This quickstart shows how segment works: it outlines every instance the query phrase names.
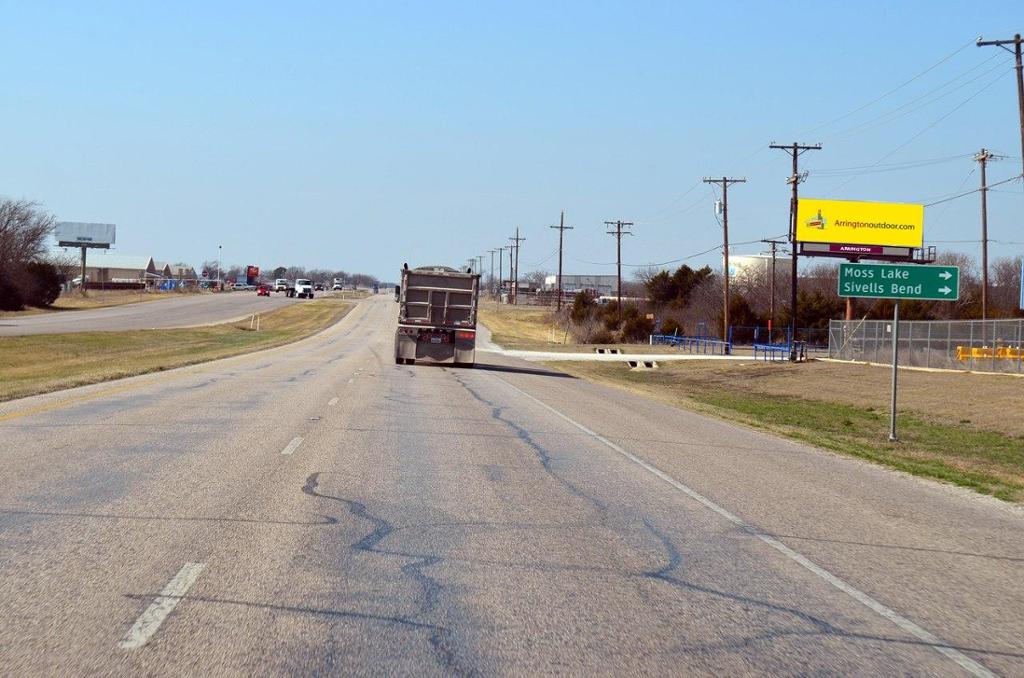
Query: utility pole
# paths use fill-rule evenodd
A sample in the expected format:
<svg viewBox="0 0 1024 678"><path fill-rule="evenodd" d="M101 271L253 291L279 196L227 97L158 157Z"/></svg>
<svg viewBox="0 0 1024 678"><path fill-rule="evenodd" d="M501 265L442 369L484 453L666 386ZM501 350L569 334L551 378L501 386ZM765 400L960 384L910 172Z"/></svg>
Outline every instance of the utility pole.
<svg viewBox="0 0 1024 678"><path fill-rule="evenodd" d="M483 268L483 255L479 255L474 258L478 261L478 266L475 273L479 274L482 278Z"/></svg>
<svg viewBox="0 0 1024 678"><path fill-rule="evenodd" d="M722 338L724 342L728 343L729 337L729 260L728 219L728 188L730 184L747 182L745 178L729 178L724 176L720 178L703 178L704 183L719 184L722 189L723 221L722 219L723 237L723 330Z"/></svg>
<svg viewBox="0 0 1024 678"><path fill-rule="evenodd" d="M510 238L514 243L514 254L513 277L513 288L514 292L512 297L514 305L518 305L518 287L519 271L518 267L519 261L519 255L520 243L527 238L519 236L519 229L517 226L515 238Z"/></svg>
<svg viewBox="0 0 1024 678"><path fill-rule="evenodd" d="M494 255L497 250L491 249L489 251L491 261L490 262L490 276L488 288L491 293L494 294Z"/></svg>
<svg viewBox="0 0 1024 678"><path fill-rule="evenodd" d="M791 312L790 335L790 361L794 363L797 359L796 342L797 319L798 249L796 238L796 226L798 203L798 185L804 179L799 175L798 166L798 157L808 150L821 150L821 144L806 145L795 142L793 144L787 145L770 144L769 148L784 150L792 155L792 174L786 181L792 185L792 193L790 209L789 240L792 252L791 281L791 295L790 306Z"/></svg>
<svg viewBox="0 0 1024 678"><path fill-rule="evenodd" d="M778 245L783 244L783 241L771 240L761 240L771 246L771 268L769 326L769 343L771 343L771 333L774 326L775 314L775 307L776 267L776 258Z"/></svg>
<svg viewBox="0 0 1024 678"><path fill-rule="evenodd" d="M496 304L500 303L500 293L504 286L503 271L503 258L504 252L507 248L507 246L501 246L497 248L499 268L498 286L496 294Z"/></svg>
<svg viewBox="0 0 1024 678"><path fill-rule="evenodd" d="M997 46L1015 55L1015 66L1017 78L1017 85L1020 129L1022 164L1022 175L1024 175L1024 65L1022 65L1022 38L1020 33L1016 33L1013 39L1003 40L983 41L979 38L977 42L977 46ZM1005 46L1009 44L1013 44L1015 49L1011 50Z"/></svg>
<svg viewBox="0 0 1024 678"><path fill-rule="evenodd" d="M509 264L510 277L509 282L510 282L508 294L508 302L509 304L513 303L513 286L512 282L513 274L513 266L514 252L515 248L513 244L506 247L508 247L510 259Z"/></svg>
<svg viewBox="0 0 1024 678"><path fill-rule="evenodd" d="M563 238L565 230L573 230L572 226L565 226L564 221L564 209L560 215L560 221L558 226L551 225L550 228L559 229L559 254L558 265L557 288L557 310L560 311L562 306L562 283L563 261Z"/></svg>
<svg viewBox="0 0 1024 678"><path fill-rule="evenodd" d="M605 221L604 225L615 228L616 229L607 231L607 234L616 236L617 246L617 309L618 321L621 325L622 313L622 286L621 241L623 235L633 235L627 230L634 225L633 222L625 222L621 220L615 221Z"/></svg>
<svg viewBox="0 0 1024 678"><path fill-rule="evenodd" d="M981 217L982 235L981 239L982 251L981 261L982 268L981 311L983 320L987 319L988 311L989 274L988 259L987 199L988 190L986 169L988 161L998 159L998 157L993 155L986 149L982 148L979 153L972 158L979 163L981 183L980 191L981 199Z"/></svg>

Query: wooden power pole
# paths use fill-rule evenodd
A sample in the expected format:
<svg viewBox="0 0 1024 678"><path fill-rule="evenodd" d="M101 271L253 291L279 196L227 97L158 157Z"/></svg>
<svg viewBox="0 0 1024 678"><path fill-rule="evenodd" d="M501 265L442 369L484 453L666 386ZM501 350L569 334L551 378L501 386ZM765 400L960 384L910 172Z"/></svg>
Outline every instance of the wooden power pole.
<svg viewBox="0 0 1024 678"><path fill-rule="evenodd" d="M557 310L560 311L562 306L562 286L563 264L563 238L565 230L573 230L572 226L565 226L564 221L564 209L560 215L560 221L558 226L551 225L550 228L559 229L559 252L558 263L557 286Z"/></svg>
<svg viewBox="0 0 1024 678"><path fill-rule="evenodd" d="M617 246L617 318L621 325L622 313L622 306L621 302L622 294L622 286L621 241L623 235L633 235L628 229L633 226L633 222L625 222L621 220L615 221L604 221L605 225L615 229L607 231L607 234L616 236Z"/></svg>
<svg viewBox="0 0 1024 678"><path fill-rule="evenodd" d="M792 252L790 308L791 312L790 331L790 362L797 361L796 343L797 317L798 255L798 247L796 239L798 200L798 186L802 179L799 174L798 167L798 157L808 150L821 150L821 144L806 145L795 142L789 145L770 144L769 148L784 150L792 155L792 173L788 180L792 187L792 193L790 211L789 240Z"/></svg>
<svg viewBox="0 0 1024 678"><path fill-rule="evenodd" d="M730 184L747 182L745 178L729 178L724 176L720 178L703 178L704 183L711 183L720 185L722 189L722 211L723 217L722 221L723 237L723 317L722 340L727 343L729 339L729 305L730 301L729 286L729 255L728 224L728 188Z"/></svg>
<svg viewBox="0 0 1024 678"><path fill-rule="evenodd" d="M982 320L987 319L988 311L988 296L989 284L987 212L987 176L986 172L987 162L993 157L986 149L982 148L979 153L974 156L980 167L980 176L981 184L980 188L981 204L981 258L982 276L981 299L981 312Z"/></svg>
<svg viewBox="0 0 1024 678"><path fill-rule="evenodd" d="M514 238L510 238L513 242L514 259L513 270L512 304L517 305L518 301L518 289L519 271L518 267L519 261L519 255L520 243L527 238L519 236L519 229L517 226L516 230L516 234Z"/></svg>
<svg viewBox="0 0 1024 678"><path fill-rule="evenodd" d="M775 292L776 284L776 265L777 247L783 242L774 240L761 240L765 243L770 244L771 248L771 266L769 323L769 339L768 343L772 343L771 334L774 326L775 316L775 300L776 296Z"/></svg>
<svg viewBox="0 0 1024 678"><path fill-rule="evenodd" d="M1013 39L985 41L979 39L976 46L997 46L1015 55L1015 68L1016 72L1018 100L1022 165L1022 176L1024 176L1024 63L1022 63L1022 34L1016 33ZM1013 51L1005 45L1014 45Z"/></svg>

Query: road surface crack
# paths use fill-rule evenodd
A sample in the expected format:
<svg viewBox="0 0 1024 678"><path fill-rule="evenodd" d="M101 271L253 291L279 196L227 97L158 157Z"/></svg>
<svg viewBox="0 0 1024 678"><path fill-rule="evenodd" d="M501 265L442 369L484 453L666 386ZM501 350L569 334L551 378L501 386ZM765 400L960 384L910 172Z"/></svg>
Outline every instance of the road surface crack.
<svg viewBox="0 0 1024 678"><path fill-rule="evenodd" d="M607 504L587 493L578 486L560 475L554 468L555 457L552 452L536 441L532 436L529 431L505 415L506 406L500 406L482 396L457 374L452 373L453 378L476 400L490 408L492 418L509 428L519 440L533 450L545 471L573 495L590 503L600 511L604 513L607 509Z"/></svg>
<svg viewBox="0 0 1024 678"><path fill-rule="evenodd" d="M396 557L412 560L399 568L402 574L413 580L420 587L421 597L419 609L407 620L415 624L414 617L430 617L437 609L442 588L440 582L426 574L426 569L443 561L439 556L385 550L378 546L396 529L391 522L370 512L362 502L337 496L325 494L318 490L320 472L310 474L302 488L303 493L315 497L339 502L344 505L352 516L369 522L373 529L350 546L355 550L372 555ZM429 631L428 640L442 669L455 675L470 675L474 673L459 666L452 632L443 626L425 626Z"/></svg>

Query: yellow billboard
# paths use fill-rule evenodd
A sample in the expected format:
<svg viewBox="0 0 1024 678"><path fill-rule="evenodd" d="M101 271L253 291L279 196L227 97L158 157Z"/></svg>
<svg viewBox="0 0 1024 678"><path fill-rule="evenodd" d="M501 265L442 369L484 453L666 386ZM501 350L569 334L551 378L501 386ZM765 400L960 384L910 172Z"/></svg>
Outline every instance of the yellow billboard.
<svg viewBox="0 0 1024 678"><path fill-rule="evenodd" d="M921 248L923 242L924 206L919 204L888 203L800 198L798 206L796 240L804 242L831 243Z"/></svg>

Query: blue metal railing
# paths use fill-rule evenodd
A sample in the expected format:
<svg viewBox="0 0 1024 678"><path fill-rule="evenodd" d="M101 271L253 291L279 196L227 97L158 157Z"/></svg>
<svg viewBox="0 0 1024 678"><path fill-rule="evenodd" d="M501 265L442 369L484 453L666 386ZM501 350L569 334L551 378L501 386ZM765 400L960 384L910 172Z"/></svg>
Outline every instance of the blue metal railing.
<svg viewBox="0 0 1024 678"><path fill-rule="evenodd" d="M731 342L724 341L719 339L703 336L657 335L650 335L650 345L669 345L691 353L724 355L731 352Z"/></svg>

